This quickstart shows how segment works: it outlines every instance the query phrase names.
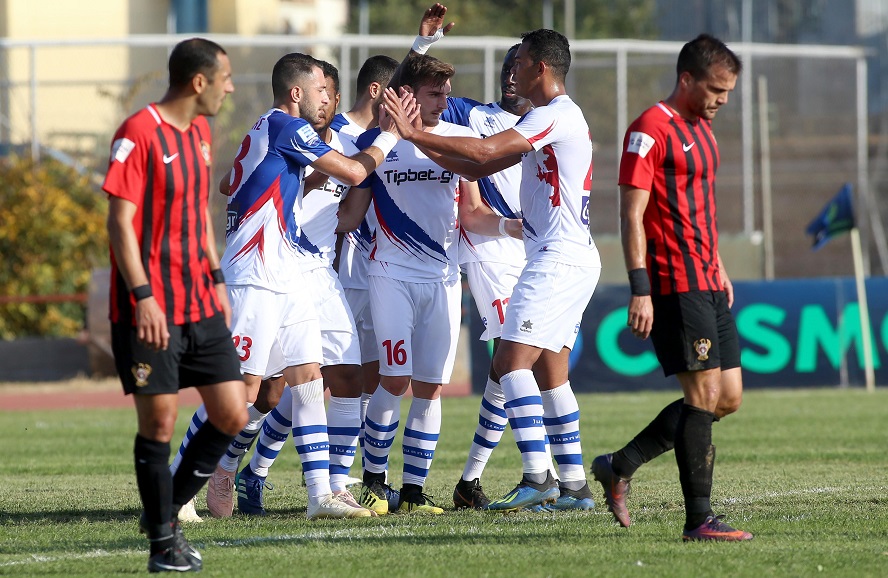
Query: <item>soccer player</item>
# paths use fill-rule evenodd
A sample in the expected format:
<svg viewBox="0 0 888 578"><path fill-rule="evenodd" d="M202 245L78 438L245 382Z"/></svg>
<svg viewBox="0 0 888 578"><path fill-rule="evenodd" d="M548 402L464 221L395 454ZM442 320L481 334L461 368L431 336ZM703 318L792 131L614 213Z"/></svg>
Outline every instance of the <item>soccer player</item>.
<svg viewBox="0 0 888 578"><path fill-rule="evenodd" d="M441 136L418 130L406 122L401 97L389 88L384 99L403 137L420 147L445 156L439 163L459 167L471 178L485 177L520 162L522 166L520 197L527 262L514 289L505 315L501 341L492 363L503 389L506 412L522 455L524 475L515 489L486 507L493 510L513 510L554 502L564 493L578 500L592 499L582 466L578 404L568 382L568 359L582 315L594 291L600 272L600 258L588 228L588 207L592 168L592 146L588 127L582 113L565 92L564 79L571 62L568 41L555 31L543 29L524 34L512 70L516 94L530 100L534 106L514 127L484 139ZM553 448L562 478L558 485L548 469L546 450L546 425L557 439L558 448ZM552 414L559 416L544 424L544 391L551 391ZM541 379L537 383L532 367ZM457 159L452 165L446 157Z"/></svg>
<svg viewBox="0 0 888 578"><path fill-rule="evenodd" d="M353 193L371 190L378 226L369 269L370 301L380 359L380 386L369 400L365 421L365 462L360 503L380 514L388 513L388 500L384 489L389 451L399 423L400 401L410 385L414 395L405 425L403 446L404 468L398 511L437 514L444 513L422 491L430 468L441 427L440 392L452 373L459 327L460 289L457 254L460 225L481 234L501 235L507 226L513 234L518 234L520 222L499 217L482 204L476 184L463 181L454 172L441 169L420 150L407 142L394 147L383 165ZM440 121L455 68L427 55L408 59L399 79L420 106L421 130L437 134L474 136L472 130ZM362 135L357 142L359 147L375 138L376 128Z"/></svg>
<svg viewBox="0 0 888 578"><path fill-rule="evenodd" d="M233 89L230 60L220 45L197 37L177 44L169 56L169 87L163 98L126 119L114 135L109 167L102 189L109 194L108 228L111 250L110 314L115 362L125 393L132 394L139 422L134 448L136 478L144 511L140 524L150 540L149 572L201 570L202 556L186 541L177 523L178 510L201 489L232 439L246 421L244 385L227 325L231 314L208 211L211 164L211 136L206 116L214 116ZM194 435L175 475L169 471L170 443L177 417L178 389L196 386L205 404L208 418Z"/></svg>
<svg viewBox="0 0 888 578"><path fill-rule="evenodd" d="M323 122L328 99L324 75L318 62L310 56L293 52L279 59L272 72L273 107L259 118L243 140L230 174L227 245L222 261L234 313L232 332L249 392L248 399L254 400L262 377L282 372L292 392L293 437L303 465L309 495L308 518L371 516L369 511L353 506L333 495L330 484L328 437L320 366L322 350L318 316L296 257L304 211L304 173L308 165L349 185L359 183L382 161L398 138L394 133L384 132L364 150L349 158L342 155L320 140L312 124ZM215 472L216 477L227 477L232 485L235 472L222 467ZM234 502L226 502L222 515L230 515ZM253 414L250 421L257 422L265 417Z"/></svg>
<svg viewBox="0 0 888 578"><path fill-rule="evenodd" d="M716 221L715 177L720 158L711 123L721 106L726 104L742 67L739 58L718 39L705 34L684 45L678 56L676 85L669 97L646 110L630 125L625 135L619 175L623 251L631 288L627 323L635 337L646 339L649 335L665 375L677 376L684 396L667 407L622 450L594 458L591 472L603 486L608 507L622 527L631 525L625 502L630 479L639 466L674 447L686 512L683 540L749 541L753 535L733 528L712 513L710 501L715 449L712 443L712 422L739 409L742 395L739 342L731 311L734 291L719 254Z"/></svg>

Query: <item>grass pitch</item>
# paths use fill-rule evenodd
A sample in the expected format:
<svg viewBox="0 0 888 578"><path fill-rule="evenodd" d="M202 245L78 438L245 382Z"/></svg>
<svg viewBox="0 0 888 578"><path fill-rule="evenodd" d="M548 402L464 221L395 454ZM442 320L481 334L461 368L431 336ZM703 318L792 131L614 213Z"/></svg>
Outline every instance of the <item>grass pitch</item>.
<svg viewBox="0 0 888 578"><path fill-rule="evenodd" d="M458 577L515 576L888 576L888 391L830 390L748 391L741 411L713 427L717 454L713 496L715 509L733 525L756 534L753 542L736 544L681 543L683 511L674 458L670 452L637 472L629 505L634 524L628 530L617 527L600 498L593 513L505 514L451 511L450 495L460 474L477 418L478 397L443 399L443 430L426 491L449 510L439 517L390 516L365 520L308 522L305 518L306 498L294 449L289 441L269 477L276 489L267 493L267 518L236 517L185 526L187 537L204 554L204 576ZM3 466L0 470L0 576L97 576L146 573L147 543L136 531L140 507L131 460L136 418L132 409L0 413L0 439L5 441ZM587 466L595 455L619 448L677 394L634 393L581 395L583 448ZM483 477L485 492L497 497L511 489L520 477L520 457L508 431ZM399 481L401 461L399 445L393 450L392 478ZM184 432L193 407L181 410L178 431ZM597 497L601 489L593 480L590 485Z"/></svg>

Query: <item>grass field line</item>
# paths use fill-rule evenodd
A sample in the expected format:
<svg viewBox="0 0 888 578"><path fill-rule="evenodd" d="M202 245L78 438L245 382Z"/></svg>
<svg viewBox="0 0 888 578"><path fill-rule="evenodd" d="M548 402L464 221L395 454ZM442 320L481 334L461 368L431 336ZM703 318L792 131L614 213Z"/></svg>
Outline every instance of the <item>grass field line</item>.
<svg viewBox="0 0 888 578"><path fill-rule="evenodd" d="M319 529L297 534L285 534L266 536L258 536L233 540L194 541L194 545L199 548L210 546L225 548L247 546L271 543L295 543L328 540L357 540L366 538L395 537L413 537L419 535L410 527L392 524L361 527ZM767 500L785 498L804 495L835 495L843 493L879 490L884 490L885 486L874 486L858 487L846 486L842 487L817 487L778 492L774 491L764 492L755 496L727 498L718 501L722 504L751 504ZM144 556L144 549L135 550L130 548L112 551L101 549L83 553L65 553L53 556L34 554L27 554L24 559L0 562L0 568L99 558L107 558L119 556ZM553 516L536 514L525 518L519 514L518 517L530 522ZM460 529L461 534L480 532L477 527L471 525ZM517 521L515 515L505 516L503 521ZM607 513L603 507L593 513L603 515Z"/></svg>

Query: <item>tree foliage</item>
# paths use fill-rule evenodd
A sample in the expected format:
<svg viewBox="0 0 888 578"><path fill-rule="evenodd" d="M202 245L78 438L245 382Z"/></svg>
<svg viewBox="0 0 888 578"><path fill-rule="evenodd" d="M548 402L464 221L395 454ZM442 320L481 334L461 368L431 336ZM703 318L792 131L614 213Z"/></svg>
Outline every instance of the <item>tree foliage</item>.
<svg viewBox="0 0 888 578"><path fill-rule="evenodd" d="M456 22L452 35L518 37L523 32L543 27L542 1L537 0L488 0L484 2L473 0L447 0L448 20ZM652 0L575 0L575 30L577 39L622 38L655 38L656 1ZM430 0L374 0L369 3L369 31L374 34L415 34L423 11L433 4ZM565 31L564 0L552 0L553 27L560 32ZM350 8L349 32L358 33L360 0L349 0Z"/></svg>
<svg viewBox="0 0 888 578"><path fill-rule="evenodd" d="M2 258L0 269L0 296L21 296L73 295L87 292L93 267L107 264L108 240L106 231L107 199L87 177L52 159L45 159L35 165L30 159L12 156L0 161L0 238L0 254ZM26 336L74 336L84 327L84 306L77 302L57 303L0 303L0 338L5 339Z"/></svg>

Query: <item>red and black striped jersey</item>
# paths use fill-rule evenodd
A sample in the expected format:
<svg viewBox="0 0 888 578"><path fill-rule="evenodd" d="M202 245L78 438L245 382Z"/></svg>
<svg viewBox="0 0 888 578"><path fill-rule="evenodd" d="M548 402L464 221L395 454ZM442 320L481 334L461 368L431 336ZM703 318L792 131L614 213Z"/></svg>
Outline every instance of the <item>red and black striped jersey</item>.
<svg viewBox="0 0 888 578"><path fill-rule="evenodd" d="M211 174L211 139L208 121L203 117L196 118L189 128L183 131L165 122L152 104L126 119L114 135L109 166L103 188L109 194L132 202L138 207L132 224L140 246L141 258L155 298L171 323L177 325L201 320L219 313L221 309L210 274L210 264L206 254L207 207ZM111 255L112 273L111 277L110 316L112 322L134 322L135 300L130 296L112 250Z"/></svg>
<svg viewBox="0 0 888 578"><path fill-rule="evenodd" d="M715 178L720 158L710 121L701 118L694 122L683 119L662 101L647 110L628 127L624 141L619 174L619 185L650 191L650 196L643 218L647 247L647 266L653 294L666 294L693 291L723 291L718 265L718 241L715 192Z"/></svg>

